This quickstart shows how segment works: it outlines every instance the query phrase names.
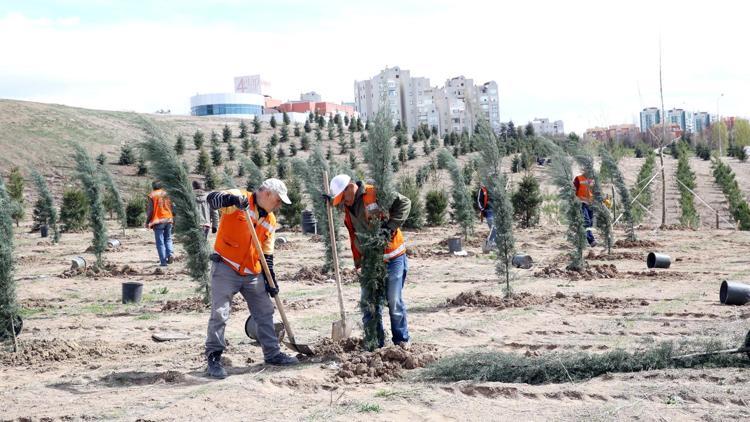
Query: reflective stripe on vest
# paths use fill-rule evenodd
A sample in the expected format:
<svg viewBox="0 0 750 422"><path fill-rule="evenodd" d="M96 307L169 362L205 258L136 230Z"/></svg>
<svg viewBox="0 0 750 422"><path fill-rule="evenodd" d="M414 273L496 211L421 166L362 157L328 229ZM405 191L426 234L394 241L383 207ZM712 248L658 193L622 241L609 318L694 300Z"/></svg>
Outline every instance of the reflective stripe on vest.
<svg viewBox="0 0 750 422"><path fill-rule="evenodd" d="M593 180L587 178L583 175L579 175L574 179L578 181L578 187L576 191L576 196L580 199L586 201L590 201L593 197L591 190L591 185L593 185Z"/></svg>
<svg viewBox="0 0 750 422"><path fill-rule="evenodd" d="M402 233L400 229L396 229L392 239L386 246L383 256L384 262L404 254L406 250ZM363 198L367 218L369 219L369 213L380 208L376 201L376 191L374 186L370 185L365 185L365 191ZM357 248L355 242L356 236L351 219L350 212L347 206L346 210L345 223L350 233L351 244L354 260L358 261L361 256L360 252Z"/></svg>
<svg viewBox="0 0 750 422"><path fill-rule="evenodd" d="M171 202L167 195L166 191L162 189L153 190L149 195L149 199L151 200L152 210L152 218L149 223L149 227L152 227L157 224L168 223L173 223L173 216L171 208Z"/></svg>
<svg viewBox="0 0 750 422"><path fill-rule="evenodd" d="M247 222L245 212L235 207L225 207L221 217L215 243L214 249L228 265L241 275L261 273L262 267L260 262L262 251L257 251L254 246ZM246 195L249 203L248 213L254 226L261 245L273 235L276 225L276 221L274 213L269 213L258 221L257 205L255 204L253 195L244 190L233 189L226 192L236 195Z"/></svg>

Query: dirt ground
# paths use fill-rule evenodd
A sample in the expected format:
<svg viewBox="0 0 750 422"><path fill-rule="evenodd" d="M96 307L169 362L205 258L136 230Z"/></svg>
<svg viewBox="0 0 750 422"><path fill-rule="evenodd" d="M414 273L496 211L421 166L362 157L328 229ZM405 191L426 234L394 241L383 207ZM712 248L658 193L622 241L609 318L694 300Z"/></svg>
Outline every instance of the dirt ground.
<svg viewBox="0 0 750 422"><path fill-rule="evenodd" d="M105 254L114 272L63 277L72 257L82 254L90 263L94 256L84 253L91 239L89 234L65 234L62 243L54 246L23 228L16 234L18 292L25 319L19 353L0 352L0 420L352 420L601 420L624 419L655 420L721 420L750 418L748 374L740 369L669 370L607 375L585 382L536 386L487 382L427 383L418 380L420 367L440 357L475 349L527 353L633 350L656 341L719 337L739 345L749 325L750 308L722 306L717 297L722 279L750 280L745 252L750 245L750 233L727 230L692 231L640 229L641 239L657 242L657 247L614 248L612 257L599 247L591 252L589 262L605 269L604 276L570 277L561 272L534 276L545 268L564 267L564 227L548 224L541 228L516 231L518 249L534 257L534 269L514 271L513 288L522 296L514 302L481 301L502 292L491 255L481 253L480 241L467 242L468 257L445 254L442 242L453 234L446 227L406 233L410 248L421 253L411 258L404 296L407 303L414 359L389 372L392 362L406 362L394 346L374 356L328 346L326 354L289 369L263 365L260 350L243 332L247 311L237 298L226 334L230 345L225 354L230 377L219 382L205 378L202 354L208 311L195 301L195 286L184 271L184 259L160 273L151 235L146 229L129 229L125 235L110 226L111 237L120 239L123 247ZM290 241L277 251L277 270L290 321L302 342L324 344L338 315L335 284L314 274L323 257L323 243L298 232L280 232ZM121 305L121 282L142 281L144 295L141 304ZM671 269L646 272L645 255L654 248L673 257ZM354 321L359 321L357 282L344 284L345 307ZM185 340L157 343L150 337L157 332L176 332L188 336ZM341 262L350 270L352 258L346 246ZM477 224L477 239L487 235L487 227ZM359 324L353 336L362 336Z"/></svg>

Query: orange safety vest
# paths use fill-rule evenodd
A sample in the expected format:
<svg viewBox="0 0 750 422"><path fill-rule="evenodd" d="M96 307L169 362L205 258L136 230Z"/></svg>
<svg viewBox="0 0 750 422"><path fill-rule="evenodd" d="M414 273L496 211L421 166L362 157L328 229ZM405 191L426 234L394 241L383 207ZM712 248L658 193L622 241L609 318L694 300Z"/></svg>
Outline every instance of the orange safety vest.
<svg viewBox="0 0 750 422"><path fill-rule="evenodd" d="M168 197L166 191L163 189L158 189L151 192L149 195L152 205L153 212L151 221L149 223L149 228L150 228L157 224L166 223L172 223L173 221L172 205L171 201Z"/></svg>
<svg viewBox="0 0 750 422"><path fill-rule="evenodd" d="M576 192L576 196L583 201L589 203L592 201L593 197L592 191L591 189L594 183L594 181L585 177L585 175L578 175L574 180L578 182L578 184Z"/></svg>
<svg viewBox="0 0 750 422"><path fill-rule="evenodd" d="M402 232L399 227L396 231L391 240L386 246L383 256L384 261L388 261L405 253L406 249ZM375 211L380 207L377 203L376 190L374 186L370 185L365 185L365 191L363 198L365 209L365 214L369 221L369 213ZM350 240L354 261L357 262L361 259L361 253L356 246L355 240L356 236L351 218L350 212L346 206L345 220L345 224L350 234Z"/></svg>
<svg viewBox="0 0 750 422"><path fill-rule="evenodd" d="M484 210L487 208L489 201L488 192L486 187L484 186L480 186L480 191L483 196L482 200L481 209Z"/></svg>
<svg viewBox="0 0 750 422"><path fill-rule="evenodd" d="M233 206L224 208L220 220L214 248L215 252L221 256L224 262L233 268L239 275L256 274L261 273L262 269L260 261L262 251L257 251L253 244L252 237L249 229L244 211ZM274 213L269 213L258 221L258 211L252 194L240 189L232 189L227 192L236 195L243 195L247 196L249 204L248 212L255 227L256 233L261 244L267 241L273 235L276 225L276 219Z"/></svg>

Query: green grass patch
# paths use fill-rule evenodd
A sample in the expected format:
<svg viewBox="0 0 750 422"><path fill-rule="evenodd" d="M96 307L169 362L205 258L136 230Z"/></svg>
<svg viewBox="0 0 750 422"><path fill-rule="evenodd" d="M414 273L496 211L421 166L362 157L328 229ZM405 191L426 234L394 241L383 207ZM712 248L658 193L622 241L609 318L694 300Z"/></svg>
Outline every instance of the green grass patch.
<svg viewBox="0 0 750 422"><path fill-rule="evenodd" d="M377 404L369 403L362 403L358 405L357 410L360 413L380 413L382 410L381 406Z"/></svg>
<svg viewBox="0 0 750 422"><path fill-rule="evenodd" d="M145 313L140 315L135 318L137 320L153 320L158 319L159 316L157 314L151 313Z"/></svg>
<svg viewBox="0 0 750 422"><path fill-rule="evenodd" d="M42 314L44 314L46 310L45 308L31 308L21 307L19 312L20 316L24 319L28 319L35 316Z"/></svg>
<svg viewBox="0 0 750 422"><path fill-rule="evenodd" d="M569 354L551 353L540 356L526 356L514 353L496 352L470 352L456 355L440 360L426 369L421 376L424 380L449 382L467 380L533 384L561 383L587 380L607 373L626 372L635 372L674 368L683 368L750 367L750 362L744 354L736 355L719 355L678 359L672 357L683 354L712 351L730 348L738 346L728 346L713 340L678 344L670 342L663 342L646 349L634 352L616 350L600 354L576 353Z"/></svg>

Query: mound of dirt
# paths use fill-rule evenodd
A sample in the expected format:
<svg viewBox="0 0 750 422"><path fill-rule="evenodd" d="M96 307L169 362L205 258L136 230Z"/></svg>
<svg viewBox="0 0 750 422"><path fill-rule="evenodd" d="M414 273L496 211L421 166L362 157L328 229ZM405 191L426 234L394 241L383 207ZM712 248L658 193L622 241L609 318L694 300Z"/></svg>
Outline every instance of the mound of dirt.
<svg viewBox="0 0 750 422"><path fill-rule="evenodd" d="M313 346L317 356L323 357L325 359L335 359L348 353L363 350L363 340L360 338L348 338L338 342L334 342L331 338L323 338Z"/></svg>
<svg viewBox="0 0 750 422"><path fill-rule="evenodd" d="M297 300L291 301L283 300L286 309L295 310L300 310L309 309L314 307L318 305L323 301L319 298L304 298Z"/></svg>
<svg viewBox="0 0 750 422"><path fill-rule="evenodd" d="M204 304L201 297L191 297L186 299L176 300L169 300L161 306L161 312L172 312L176 313L191 312L202 312L210 309L210 304ZM231 312L239 311L243 309L247 309L246 303L240 294L233 297L231 308Z"/></svg>
<svg viewBox="0 0 750 422"><path fill-rule="evenodd" d="M593 264L581 270L575 270L565 269L554 266L548 266L534 273L534 277L545 278L563 278L575 281L580 279L587 280L602 278L613 278L618 275L618 271L614 264L601 264L603 265Z"/></svg>
<svg viewBox="0 0 750 422"><path fill-rule="evenodd" d="M0 352L0 363L4 365L15 366L38 366L55 362L72 361L87 362L92 359L116 354L117 350L107 345L103 342L78 342L56 339L36 339L27 341L19 340L19 349L17 353L5 352Z"/></svg>
<svg viewBox="0 0 750 422"><path fill-rule="evenodd" d="M322 267L318 266L309 267L303 266L290 278L294 281L298 281L310 285L331 283L335 276L333 271L329 273L323 272ZM350 268L346 268L344 269L340 269L341 280L342 284L347 284L355 282L358 280L355 270Z"/></svg>
<svg viewBox="0 0 750 422"><path fill-rule="evenodd" d="M180 372L171 370L169 371L156 373L136 372L112 373L102 378L101 382L106 385L112 387L132 386L135 385L139 386L156 384L161 382L171 384L182 383L186 381L185 375Z"/></svg>
<svg viewBox="0 0 750 422"><path fill-rule="evenodd" d="M548 303L551 299L524 292L525 293L514 294L508 298L492 295L487 295L478 290L474 291L460 293L457 297L447 299L448 306L479 307L491 307L500 309L511 308L522 308L530 306Z"/></svg>
<svg viewBox="0 0 750 422"><path fill-rule="evenodd" d="M404 370L409 370L423 367L437 360L437 349L434 345L413 344L408 348L392 345L381 348L373 352L360 351L339 355L341 361L340 368L334 377L334 381L349 383L372 383L400 378Z"/></svg>
<svg viewBox="0 0 750 422"><path fill-rule="evenodd" d="M644 259L643 254L630 252L614 252L610 254L603 253L601 254L596 254L592 249L587 253L586 259L595 260L638 260L640 261Z"/></svg>
<svg viewBox="0 0 750 422"><path fill-rule="evenodd" d="M614 247L619 248L647 248L656 247L659 245L655 242L650 240L638 240L632 241L625 239L621 239L614 242Z"/></svg>

